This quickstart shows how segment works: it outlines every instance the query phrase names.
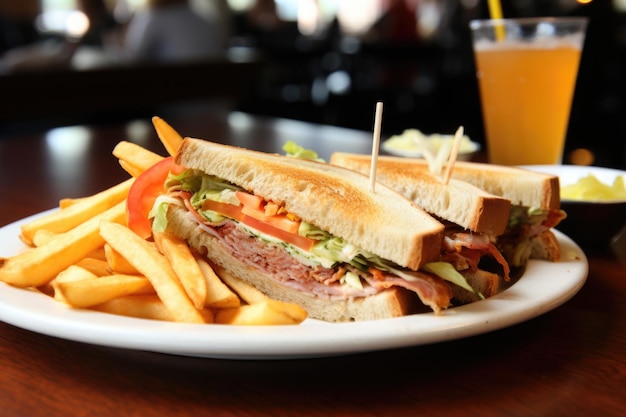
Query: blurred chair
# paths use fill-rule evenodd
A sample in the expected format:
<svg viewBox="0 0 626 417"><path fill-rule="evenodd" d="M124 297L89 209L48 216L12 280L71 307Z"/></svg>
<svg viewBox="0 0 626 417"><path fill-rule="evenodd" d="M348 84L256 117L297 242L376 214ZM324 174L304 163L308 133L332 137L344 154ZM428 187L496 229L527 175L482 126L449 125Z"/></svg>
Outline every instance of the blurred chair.
<svg viewBox="0 0 626 417"><path fill-rule="evenodd" d="M148 0L148 7L138 10L129 22L125 37L120 51L122 60L130 62L165 62L204 59L221 55L225 52L229 39L229 18L220 15L225 8L216 8L213 14L205 13L201 15L192 8L188 0Z"/></svg>
<svg viewBox="0 0 626 417"><path fill-rule="evenodd" d="M250 95L259 64L255 59L234 61L224 57L210 60L162 64L144 63L140 64L97 68L89 70L50 70L43 72L22 72L0 76L0 90L3 94L3 99L0 103L0 134L7 131L41 125L48 126L85 123L137 117L149 117L161 108L187 102L226 99L233 100L242 99Z"/></svg>

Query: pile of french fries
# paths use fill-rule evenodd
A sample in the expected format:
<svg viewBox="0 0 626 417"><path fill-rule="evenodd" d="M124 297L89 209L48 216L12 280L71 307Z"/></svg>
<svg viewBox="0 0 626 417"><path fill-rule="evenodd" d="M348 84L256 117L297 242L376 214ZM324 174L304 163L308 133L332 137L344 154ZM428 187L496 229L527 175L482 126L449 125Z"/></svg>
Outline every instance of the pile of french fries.
<svg viewBox="0 0 626 417"><path fill-rule="evenodd" d="M164 157L130 142L122 141L112 150L121 165L132 177L127 180L92 196L75 199L61 199L59 209L23 225L20 238L27 246L27 250L8 258L0 258L0 280L13 286L37 290L72 308L90 309L103 312L133 317L189 323L206 323L246 325L300 324L308 315L300 306L271 299L253 287L233 277L225 270L210 263L192 250L183 240L169 233L154 233L150 239L143 239L126 226L126 198L135 178ZM153 122L158 135L168 154L174 155L184 138L160 117L154 117Z"/></svg>

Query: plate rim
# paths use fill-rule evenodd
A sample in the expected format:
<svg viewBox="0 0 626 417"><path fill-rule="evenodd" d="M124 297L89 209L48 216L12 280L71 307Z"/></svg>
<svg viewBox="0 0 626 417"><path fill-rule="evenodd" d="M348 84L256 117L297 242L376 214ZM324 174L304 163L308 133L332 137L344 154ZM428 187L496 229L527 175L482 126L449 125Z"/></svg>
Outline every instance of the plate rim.
<svg viewBox="0 0 626 417"><path fill-rule="evenodd" d="M531 260L524 274L517 283L494 297L467 305L448 309L442 314L427 313L374 321L342 323L328 323L310 319L299 325L279 326L239 326L208 324L183 324L118 316L89 310L72 309L37 291L17 288L0 281L0 321L34 332L88 344L177 355L221 359L286 359L333 356L422 345L454 340L490 332L526 321L559 307L580 291L586 281L588 273L588 260L581 248L572 240L558 230L554 230L565 259L557 263ZM0 256L11 256L26 247L18 240L19 225L56 209L51 209L24 218L0 228ZM556 272L562 275L563 282L549 281L537 283L541 275L553 276ZM539 294L538 286L544 290Z"/></svg>

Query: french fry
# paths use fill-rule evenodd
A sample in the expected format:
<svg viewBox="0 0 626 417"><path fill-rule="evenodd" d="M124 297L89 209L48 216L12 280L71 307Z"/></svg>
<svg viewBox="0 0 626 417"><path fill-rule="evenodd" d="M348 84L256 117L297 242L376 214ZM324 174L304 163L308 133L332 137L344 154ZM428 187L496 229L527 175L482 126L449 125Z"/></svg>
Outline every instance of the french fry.
<svg viewBox="0 0 626 417"><path fill-rule="evenodd" d="M104 244L104 255L110 270L116 273L123 274L132 275L136 275L140 272L133 266L118 252L112 248L109 244Z"/></svg>
<svg viewBox="0 0 626 417"><path fill-rule="evenodd" d="M59 234L43 229L38 229L33 237L33 246L37 247L46 244L55 237L59 235ZM104 247L101 247L96 249L92 252L87 255L86 258L91 258L101 260L105 260Z"/></svg>
<svg viewBox="0 0 626 417"><path fill-rule="evenodd" d="M137 178L139 176L145 171L141 168L139 168L131 164L124 160L120 159L118 162L123 169L133 177Z"/></svg>
<svg viewBox="0 0 626 417"><path fill-rule="evenodd" d="M122 254L128 261L132 265L151 282L159 297L167 307L176 321L194 323L204 323L204 319L188 297L185 291L172 268L164 256L159 253L157 249L126 227L115 223L103 221L100 226L100 234L111 247Z"/></svg>
<svg viewBox="0 0 626 417"><path fill-rule="evenodd" d="M142 172L163 159L163 157L134 143L126 141L120 141L115 147L112 154L119 159L121 165L121 161L124 161L123 168L133 176L137 176L137 174ZM131 172L126 167L131 166L135 173Z"/></svg>
<svg viewBox="0 0 626 417"><path fill-rule="evenodd" d="M47 243L53 238L57 236L58 234L49 230L43 229L38 229L34 234L32 238L32 246L38 247L43 245Z"/></svg>
<svg viewBox="0 0 626 417"><path fill-rule="evenodd" d="M51 282L53 286L60 282L70 282L87 279L94 279L99 278L94 273L83 267L78 265L70 265L69 267L59 273Z"/></svg>
<svg viewBox="0 0 626 417"><path fill-rule="evenodd" d="M98 259L87 256L74 264L77 266L79 266L91 272L99 277L110 275L110 269L107 262L102 259Z"/></svg>
<svg viewBox="0 0 626 417"><path fill-rule="evenodd" d="M231 309L221 309L216 311L214 317L215 323L221 324L242 325L282 325L299 324L307 318L306 310L296 304L282 302L268 298L264 301Z"/></svg>
<svg viewBox="0 0 626 417"><path fill-rule="evenodd" d="M59 201L59 208L62 209L66 208L83 200L89 197L82 197L78 198L64 198Z"/></svg>
<svg viewBox="0 0 626 417"><path fill-rule="evenodd" d="M51 292L54 299L61 302L66 302L63 296L58 290L58 284L65 282L74 282L82 280L97 279L97 276L90 271L84 268L75 265L71 265L66 269L58 274L48 285L52 288Z"/></svg>
<svg viewBox="0 0 626 417"><path fill-rule="evenodd" d="M161 118L157 116L153 116L152 121L158 136L165 148L169 155L175 155L183 140L182 136L166 122Z"/></svg>
<svg viewBox="0 0 626 417"><path fill-rule="evenodd" d="M205 260L197 257L196 260L205 278L207 286L207 295L205 303L206 306L212 308L235 308L240 306L241 304L239 297L216 275L209 263Z"/></svg>
<svg viewBox="0 0 626 417"><path fill-rule="evenodd" d="M131 295L127 296L122 296L91 307L92 310L113 314L131 317L146 319L166 321L174 321L172 314L159 297L155 295ZM206 323L213 323L213 311L206 309L199 311Z"/></svg>
<svg viewBox="0 0 626 417"><path fill-rule="evenodd" d="M20 287L37 287L49 282L60 272L84 258L93 251L99 248L105 243L99 232L99 225L102 220L119 223L125 223L126 217L124 200L108 210L93 217L70 230L55 237L48 243L17 255L0 261L0 280L12 285Z"/></svg>
<svg viewBox="0 0 626 417"><path fill-rule="evenodd" d="M96 260L98 260L106 262L106 259L104 251L104 246L101 246L88 254L87 257Z"/></svg>
<svg viewBox="0 0 626 417"><path fill-rule="evenodd" d="M240 279L235 277L225 269L215 264L211 264L212 267L221 280L234 291L235 291L240 298L248 304L253 304L267 300L269 297L267 296L255 287Z"/></svg>
<svg viewBox="0 0 626 417"><path fill-rule="evenodd" d="M165 321L174 321L173 315L157 295L130 295L116 298L91 307L92 310L113 314L131 317Z"/></svg>
<svg viewBox="0 0 626 417"><path fill-rule="evenodd" d="M137 294L149 294L155 292L150 282L145 277L126 275L110 275L89 279L85 279L73 281L61 281L55 284L55 296L58 291L61 298L69 305L76 308L85 308L100 304L122 296Z"/></svg>
<svg viewBox="0 0 626 417"><path fill-rule="evenodd" d="M184 240L169 233L153 233L155 242L161 253L165 255L181 283L187 294L197 309L203 309L207 298L207 285L205 277L189 247Z"/></svg>
<svg viewBox="0 0 626 417"><path fill-rule="evenodd" d="M83 223L97 215L114 206L125 199L132 184L135 179L129 179L123 182L82 200L64 209L56 211L25 224L21 228L21 238L27 244L32 245L33 237L37 230L42 229L57 233L63 233Z"/></svg>

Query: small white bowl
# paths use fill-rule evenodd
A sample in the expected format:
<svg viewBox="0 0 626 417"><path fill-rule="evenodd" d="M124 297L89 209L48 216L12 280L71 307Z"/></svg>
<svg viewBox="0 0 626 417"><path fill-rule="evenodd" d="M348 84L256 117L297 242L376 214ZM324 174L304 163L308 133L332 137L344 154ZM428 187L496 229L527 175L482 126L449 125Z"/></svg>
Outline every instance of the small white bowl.
<svg viewBox="0 0 626 417"><path fill-rule="evenodd" d="M561 208L567 213L567 217L556 227L573 239L587 251L599 251L607 248L615 237L626 227L626 200L596 201L572 200L561 198ZM598 180L610 186L618 176L622 176L626 179L626 171L608 168L591 166L557 165L529 165L522 168L559 176L560 188L576 183L580 179L590 174L594 175Z"/></svg>

